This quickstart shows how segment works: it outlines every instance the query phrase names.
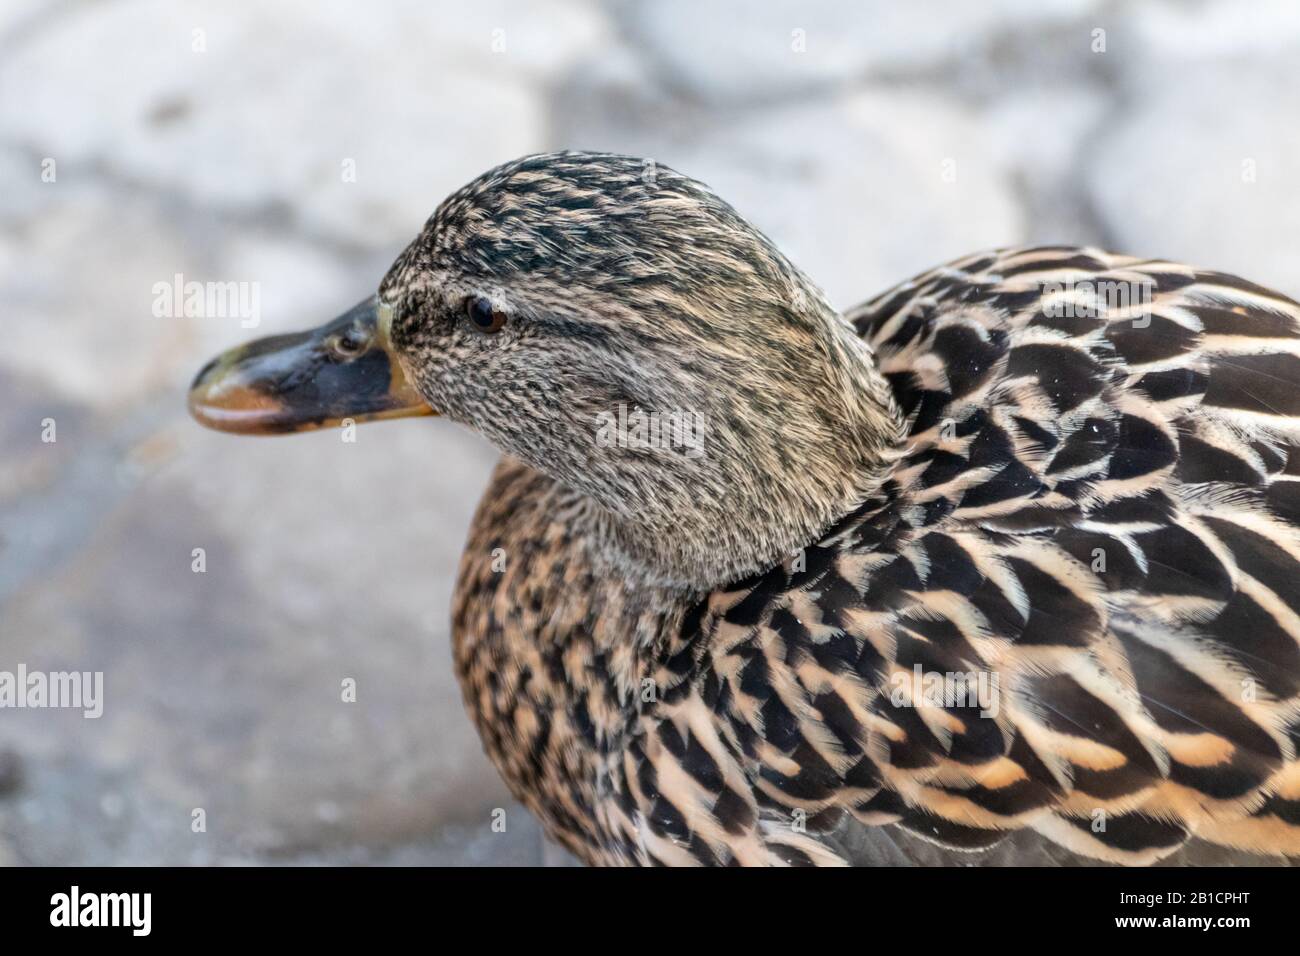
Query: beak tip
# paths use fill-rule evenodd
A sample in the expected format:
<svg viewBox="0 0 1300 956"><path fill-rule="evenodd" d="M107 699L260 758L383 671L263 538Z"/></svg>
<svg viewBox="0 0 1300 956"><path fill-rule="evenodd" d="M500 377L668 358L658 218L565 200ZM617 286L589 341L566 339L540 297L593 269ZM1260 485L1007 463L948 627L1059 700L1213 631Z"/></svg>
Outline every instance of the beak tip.
<svg viewBox="0 0 1300 956"><path fill-rule="evenodd" d="M219 424L208 414L207 406L196 386L189 391L187 398L187 408L190 415L196 422L208 428L220 429Z"/></svg>
<svg viewBox="0 0 1300 956"><path fill-rule="evenodd" d="M238 434L271 434L286 430L280 425L284 417L284 409L272 399L245 388L218 387L220 380L203 381L204 373L200 374L187 394L187 408L192 418L202 426L216 431Z"/></svg>

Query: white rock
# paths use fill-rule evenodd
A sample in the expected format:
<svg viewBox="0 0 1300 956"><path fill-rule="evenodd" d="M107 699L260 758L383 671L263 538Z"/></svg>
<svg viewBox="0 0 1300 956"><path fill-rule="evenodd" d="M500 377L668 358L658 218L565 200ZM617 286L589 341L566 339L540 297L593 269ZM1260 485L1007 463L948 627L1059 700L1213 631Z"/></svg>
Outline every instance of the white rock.
<svg viewBox="0 0 1300 956"><path fill-rule="evenodd" d="M1019 238L1031 243L1089 245L1104 240L1096 231L1097 224L1082 204L1080 184L1081 172L1088 165L1098 139L1108 135L1104 120L1109 104L1103 93L1086 86L1070 84L1035 88L1007 94L992 102L976 119L983 140L996 154L1024 209L1025 234Z"/></svg>
<svg viewBox="0 0 1300 956"><path fill-rule="evenodd" d="M1191 34L1166 13L1149 20L1134 18L1131 33L1135 44L1122 59L1125 110L1104 126L1089 155L1087 189L1119 251L1180 259L1204 267L1228 271L1295 296L1300 294L1300 271L1296 264L1295 224L1300 221L1300 194L1295 187L1295 170L1300 167L1300 82L1293 67L1300 50L1300 10L1290 6L1221 4L1209 7L1199 28L1203 38L1189 50L1184 42ZM1249 32L1233 19L1251 23Z"/></svg>
<svg viewBox="0 0 1300 956"><path fill-rule="evenodd" d="M50 15L50 5L42 0L8 0L0 9L0 43L10 44L21 41L23 35L39 27L45 17Z"/></svg>
<svg viewBox="0 0 1300 956"><path fill-rule="evenodd" d="M1165 0L1117 8L1118 21L1109 38L1114 41L1109 50L1121 58L1126 71L1162 72L1175 65L1186 67L1232 58L1243 60L1247 66L1264 59L1294 56L1300 48L1300 10L1292 0L1260 0L1247 4L1229 0L1210 0L1196 5L1192 12L1186 4ZM1172 79L1168 73L1163 73L1166 83Z"/></svg>
<svg viewBox="0 0 1300 956"><path fill-rule="evenodd" d="M459 3L432 10L418 2L372 5L363 10L340 2L238 6L146 0L130 6L94 5L74 10L58 25L24 43L0 65L0 108L11 138L69 167L98 162L120 175L209 202L246 209L284 203L307 224L360 242L388 242L394 233L413 234L442 196L489 166L545 145L540 85L583 50L606 41L599 9L584 3L549 4L544 8Z"/></svg>
<svg viewBox="0 0 1300 956"><path fill-rule="evenodd" d="M704 98L751 98L784 94L835 83L851 82L873 72L931 69L1004 32L1034 33L1054 24L1072 20L1098 6L1097 0L1001 0L977 4L922 2L863 2L848 4L835 0L752 2L733 0L703 4L689 0L669 0L665 2L629 4L627 12L636 36L646 44L672 80Z"/></svg>

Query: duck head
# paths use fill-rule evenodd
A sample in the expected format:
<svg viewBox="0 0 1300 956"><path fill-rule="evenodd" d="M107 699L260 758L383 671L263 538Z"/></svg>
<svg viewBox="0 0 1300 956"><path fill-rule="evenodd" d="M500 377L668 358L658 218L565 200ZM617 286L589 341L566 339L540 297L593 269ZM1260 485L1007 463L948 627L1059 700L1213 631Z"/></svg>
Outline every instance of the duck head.
<svg viewBox="0 0 1300 956"><path fill-rule="evenodd" d="M220 356L200 372L189 395L192 413L206 426L242 433L284 433L340 423L436 413L468 426L592 504L590 533L602 554L628 575L662 586L704 590L770 566L795 551L876 488L903 433L893 398L868 349L817 288L758 231L704 185L652 161L608 154L565 152L530 156L489 171L447 198L386 274L375 295L316 331L256 341Z"/></svg>

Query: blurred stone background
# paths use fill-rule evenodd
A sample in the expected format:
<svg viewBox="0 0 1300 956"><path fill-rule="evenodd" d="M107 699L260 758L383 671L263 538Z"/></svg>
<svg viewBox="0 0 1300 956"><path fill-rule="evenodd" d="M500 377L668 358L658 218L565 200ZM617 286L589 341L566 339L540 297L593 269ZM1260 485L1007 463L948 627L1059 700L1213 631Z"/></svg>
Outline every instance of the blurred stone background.
<svg viewBox="0 0 1300 956"><path fill-rule="evenodd" d="M184 388L214 352L247 338L317 324L365 296L444 194L490 166L530 151L566 147L646 154L707 181L762 227L846 307L937 262L984 247L1032 241L1086 243L1221 268L1299 295L1300 13L1292 2L1039 0L886 3L606 2L177 3L166 0L1 0L0 26L0 670L103 670L105 713L0 710L0 864L327 862L528 864L561 860L495 777L463 712L448 652L448 601L464 532L495 453L448 422L410 421L364 427L350 445L336 433L246 441L202 431L185 417ZM188 281L258 282L262 324L252 332L236 318L155 318L153 286L179 273ZM193 809L205 809L207 832L190 832ZM206 573L191 571L193 548L206 550ZM340 701L344 679L356 680L357 702ZM489 827L496 807L506 809L506 833ZM58 441L40 441L52 417Z"/></svg>

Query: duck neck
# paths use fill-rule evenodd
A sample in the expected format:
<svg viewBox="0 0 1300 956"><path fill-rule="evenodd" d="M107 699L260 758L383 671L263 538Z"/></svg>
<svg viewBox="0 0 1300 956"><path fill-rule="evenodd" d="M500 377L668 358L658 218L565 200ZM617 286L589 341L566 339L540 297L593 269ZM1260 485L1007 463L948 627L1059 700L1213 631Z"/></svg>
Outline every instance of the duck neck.
<svg viewBox="0 0 1300 956"><path fill-rule="evenodd" d="M822 532L877 490L889 471L904 434L901 416L871 351L844 319L824 304L824 313L792 330L781 330L786 340L756 353L766 361L719 371L715 386L697 401L698 446L680 449L661 467L600 485L590 533L599 561L631 583L646 588L705 593L771 567L816 541Z"/></svg>

